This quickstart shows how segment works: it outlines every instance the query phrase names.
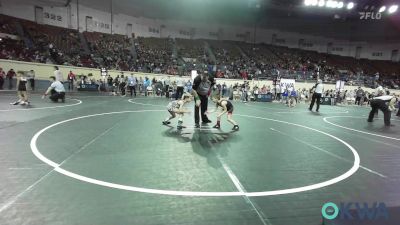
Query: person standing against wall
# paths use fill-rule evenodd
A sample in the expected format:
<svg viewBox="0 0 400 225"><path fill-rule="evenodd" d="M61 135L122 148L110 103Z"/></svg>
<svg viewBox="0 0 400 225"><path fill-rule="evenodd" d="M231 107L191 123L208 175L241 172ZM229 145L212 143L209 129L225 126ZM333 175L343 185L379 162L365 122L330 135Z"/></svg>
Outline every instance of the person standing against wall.
<svg viewBox="0 0 400 225"><path fill-rule="evenodd" d="M31 89L33 92L35 89L35 74L34 70L30 70L27 74L27 78L28 77Z"/></svg>
<svg viewBox="0 0 400 225"><path fill-rule="evenodd" d="M364 92L361 87L358 87L357 92L356 90L356 95L355 104L359 105L361 104L362 106L362 102L361 100L364 94Z"/></svg>
<svg viewBox="0 0 400 225"><path fill-rule="evenodd" d="M134 93L135 98L136 96L136 79L133 75L132 73L128 78L128 87L130 91L130 95L132 98L133 94Z"/></svg>
<svg viewBox="0 0 400 225"><path fill-rule="evenodd" d="M0 90L3 90L4 80L5 82L6 75L2 68L0 68Z"/></svg>
<svg viewBox="0 0 400 225"><path fill-rule="evenodd" d="M143 82L143 86L145 94L145 96L147 96L148 88L150 87L151 89L151 80L147 77L146 76Z"/></svg>
<svg viewBox="0 0 400 225"><path fill-rule="evenodd" d="M184 82L182 78L181 77L177 77L176 82L177 90L176 88L175 100L180 99L183 94L184 86Z"/></svg>
<svg viewBox="0 0 400 225"><path fill-rule="evenodd" d="M315 101L317 101L317 105L316 112L319 112L320 102L321 97L324 90L324 86L321 79L319 79L317 83L312 89L314 89L314 94L313 92L311 103L309 107L309 109L311 112L315 103Z"/></svg>
<svg viewBox="0 0 400 225"><path fill-rule="evenodd" d="M54 69L55 69L54 74L54 78L55 76L56 81L58 81L62 83L64 82L64 80L62 72L60 71L58 66L55 66Z"/></svg>
<svg viewBox="0 0 400 225"><path fill-rule="evenodd" d="M10 91L13 87L13 77L17 76L16 75L16 74L13 69L10 69L7 73L6 77L8 81L8 88Z"/></svg>
<svg viewBox="0 0 400 225"><path fill-rule="evenodd" d="M74 86L74 82L76 81L76 77L74 73L71 71L70 71L67 77L68 82L69 86L68 85L68 90L73 90Z"/></svg>
<svg viewBox="0 0 400 225"><path fill-rule="evenodd" d="M169 75L165 80L164 82L166 95L166 98L169 98L169 89L171 82Z"/></svg>
<svg viewBox="0 0 400 225"><path fill-rule="evenodd" d="M121 94L122 97L125 97L126 95L126 85L127 87L126 83L127 79L124 76L124 74L122 74L119 81L119 87Z"/></svg>

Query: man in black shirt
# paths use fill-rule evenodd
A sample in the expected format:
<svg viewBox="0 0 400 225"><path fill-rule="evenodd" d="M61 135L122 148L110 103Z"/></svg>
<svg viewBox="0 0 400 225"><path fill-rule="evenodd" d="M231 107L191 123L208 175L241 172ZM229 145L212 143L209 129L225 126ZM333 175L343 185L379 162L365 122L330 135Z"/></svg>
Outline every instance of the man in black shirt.
<svg viewBox="0 0 400 225"><path fill-rule="evenodd" d="M204 71L203 75L199 75L194 79L193 84L192 95L194 96L195 100L195 114L194 112L195 120L195 127L198 128L200 127L199 122L200 119L199 114L199 110L201 114L201 119L203 123L211 123L211 122L205 114L207 110L208 106L208 97L211 91L212 86L216 83L215 82L214 78L208 76L208 72Z"/></svg>

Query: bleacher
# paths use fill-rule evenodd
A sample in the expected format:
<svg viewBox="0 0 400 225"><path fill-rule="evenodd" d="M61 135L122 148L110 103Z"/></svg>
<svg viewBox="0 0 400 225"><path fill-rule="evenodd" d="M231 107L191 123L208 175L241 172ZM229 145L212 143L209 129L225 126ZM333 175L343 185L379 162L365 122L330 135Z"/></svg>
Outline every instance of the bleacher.
<svg viewBox="0 0 400 225"><path fill-rule="evenodd" d="M218 64L223 65L229 64L242 58L241 52L240 51L235 43L236 42L226 41L220 41L210 40L206 42L208 42L216 58Z"/></svg>
<svg viewBox="0 0 400 225"><path fill-rule="evenodd" d="M10 34L13 35L17 35L17 32L15 26L15 19L16 18L5 15L1 15L0 13L0 33Z"/></svg>
<svg viewBox="0 0 400 225"><path fill-rule="evenodd" d="M284 74L293 74L306 73L315 77L318 68L321 75L333 80L337 78L343 71L347 71L349 78L354 78L356 74L373 77L378 71L381 78L390 79L397 83L400 72L400 64L388 61L360 59L285 47L263 44L252 44L241 42L209 40L193 40L176 38L175 42L168 38L150 38L138 37L135 42L123 35L115 34L107 34L95 32L84 32L83 34L86 39L91 54L87 55L81 50L83 46L79 37L79 33L75 30L40 24L31 21L0 15L0 33L10 34L18 36L16 31L19 24L23 28L24 36L19 40L12 40L5 38L0 42L1 47L0 58L8 59L89 67L95 68L104 67L111 69L161 73L177 74L178 66L184 66L183 70L187 72L201 65L214 65L206 48L206 41L216 59L217 72L220 77L239 77L244 74L262 74L267 76L277 70ZM196 59L196 63L189 63L179 64L183 58ZM32 46L27 46L22 40L28 40L32 41ZM136 59L132 53L133 42L135 43ZM174 57L172 55L175 44L178 55Z"/></svg>
<svg viewBox="0 0 400 225"><path fill-rule="evenodd" d="M204 55L205 55L204 41L202 40L196 40L184 39L176 38L176 43L178 51L180 57L189 58L193 58L201 62L205 61Z"/></svg>

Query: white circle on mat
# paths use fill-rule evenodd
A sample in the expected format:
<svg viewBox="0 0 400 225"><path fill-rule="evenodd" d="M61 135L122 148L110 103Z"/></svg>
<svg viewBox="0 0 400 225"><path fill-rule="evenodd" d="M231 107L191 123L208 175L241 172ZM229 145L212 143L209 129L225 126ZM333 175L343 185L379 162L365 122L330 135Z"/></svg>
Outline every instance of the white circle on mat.
<svg viewBox="0 0 400 225"><path fill-rule="evenodd" d="M73 100L77 101L77 103L64 105L51 106L47 107L33 108L26 108L14 109L0 110L0 112L7 111L22 111L39 110L48 109L61 108L74 106L82 104L82 101L78 99L70 99L68 100ZM15 106L18 107L23 107L21 106ZM56 104L58 103L53 103Z"/></svg>
<svg viewBox="0 0 400 225"><path fill-rule="evenodd" d="M41 134L52 128L62 124L81 119L105 115L129 113L138 113L161 112L166 110L138 110L136 111L126 111L102 113L77 117L65 120L55 123L44 128L35 134L31 140L30 145L32 152L37 158L54 168L54 170L61 174L81 181L98 185L115 189L137 192L157 194L164 195L185 196L214 197L235 196L246 196L250 197L261 196L269 196L296 193L318 189L334 184L346 179L355 173L360 166L360 158L358 153L351 145L337 137L322 131L302 125L273 119L248 115L244 115L236 114L236 116L272 121L299 127L314 131L332 138L342 143L350 150L354 157L354 161L352 167L344 173L332 179L318 183L300 187L285 189L268 191L254 192L204 192L184 191L166 190L154 189L118 184L87 177L64 169L60 167L60 164L52 161L42 154L37 147L37 140Z"/></svg>
<svg viewBox="0 0 400 225"><path fill-rule="evenodd" d="M364 117L346 116L331 116L329 117L325 117L323 118L324 122L325 122L334 126L349 130L361 133L370 135L384 138L389 139L400 141L400 138L396 138L379 134L373 133L368 132L355 129L339 125L335 123L328 121L329 118L350 118L367 119ZM394 121L398 121L400 120L392 119L390 120Z"/></svg>

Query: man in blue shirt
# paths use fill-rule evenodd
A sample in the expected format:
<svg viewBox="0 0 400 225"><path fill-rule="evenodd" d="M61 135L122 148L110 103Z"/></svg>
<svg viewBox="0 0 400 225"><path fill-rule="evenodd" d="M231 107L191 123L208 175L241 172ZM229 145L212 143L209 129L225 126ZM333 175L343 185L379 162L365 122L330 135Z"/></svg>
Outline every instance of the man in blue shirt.
<svg viewBox="0 0 400 225"><path fill-rule="evenodd" d="M151 87L151 82L149 78L147 77L145 77L145 81L144 79L143 83L145 94L146 97L147 95L147 88L150 87Z"/></svg>
<svg viewBox="0 0 400 225"><path fill-rule="evenodd" d="M133 75L132 73L128 78L128 89L129 87L131 97L133 96L133 92L135 97L136 97L136 83L137 85L136 79Z"/></svg>

